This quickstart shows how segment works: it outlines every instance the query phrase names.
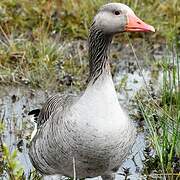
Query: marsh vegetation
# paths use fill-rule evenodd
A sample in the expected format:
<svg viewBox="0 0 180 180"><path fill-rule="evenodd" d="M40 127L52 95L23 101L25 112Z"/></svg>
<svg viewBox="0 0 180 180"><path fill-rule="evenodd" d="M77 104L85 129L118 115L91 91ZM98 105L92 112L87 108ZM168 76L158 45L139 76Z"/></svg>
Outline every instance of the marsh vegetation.
<svg viewBox="0 0 180 180"><path fill-rule="evenodd" d="M107 0L41 0L0 0L0 83L1 89L0 98L0 176L5 179L33 179L39 179L39 174L33 171L27 156L28 145L33 127L27 118L28 111L35 107L42 105L43 101L52 94L58 91L69 91L78 93L84 89L88 73L87 69L88 63L87 43L88 29L93 17L100 6L110 1ZM142 151L143 157L141 167L134 165L138 175L145 179L152 178L176 179L180 178L180 61L180 56L179 52L180 44L180 0L137 0L133 1L127 0L115 0L128 5L143 19L154 26L156 30L156 34L142 34L142 33L119 35L115 37L112 45L111 58L111 63L112 71L121 104L126 102L126 107L129 111L130 116L137 122L139 131L145 138L145 146ZM123 169L123 177L130 177L131 170Z"/></svg>

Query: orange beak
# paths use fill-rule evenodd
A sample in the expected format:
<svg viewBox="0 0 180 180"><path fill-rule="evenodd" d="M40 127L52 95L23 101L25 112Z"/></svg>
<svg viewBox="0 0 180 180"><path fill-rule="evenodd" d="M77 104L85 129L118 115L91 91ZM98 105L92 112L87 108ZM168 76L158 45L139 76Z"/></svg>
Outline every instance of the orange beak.
<svg viewBox="0 0 180 180"><path fill-rule="evenodd" d="M155 32L155 31L154 27L145 23L140 19L136 16L134 15L128 15L127 18L127 22L128 22L125 29L126 32Z"/></svg>

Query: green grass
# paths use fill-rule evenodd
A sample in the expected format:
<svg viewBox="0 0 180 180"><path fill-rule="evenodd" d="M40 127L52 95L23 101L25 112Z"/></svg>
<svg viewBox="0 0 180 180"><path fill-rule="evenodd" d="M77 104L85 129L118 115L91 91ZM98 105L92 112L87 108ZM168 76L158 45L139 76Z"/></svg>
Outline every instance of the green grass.
<svg viewBox="0 0 180 180"><path fill-rule="evenodd" d="M0 45L1 59L1 66L0 64L1 71L0 76L1 74L1 83L6 84L23 84L30 85L33 87L48 88L48 85L51 89L56 88L61 88L66 87L66 82L63 80L66 75L73 76L71 77L77 76L77 79L74 79L73 83L77 84L79 80L78 77L83 79L82 71L84 71L85 63L80 62L79 59L80 58L78 54L73 56L71 51L67 56L67 48L63 43L59 44L51 38L47 38L45 37L41 39L37 40L33 42L27 41L22 37L16 39L8 40L10 41L8 45L4 44ZM83 62L85 57L82 58ZM80 73L81 77L79 75Z"/></svg>
<svg viewBox="0 0 180 180"><path fill-rule="evenodd" d="M153 98L151 94L146 88L145 94L138 94L138 104L141 112L146 122L148 130L150 134L149 136L150 146L151 147L156 150L156 155L152 157L147 156L147 160L145 162L146 167L145 168L145 174L151 174L154 170L158 174L163 174L162 176L168 173L170 179L176 178L179 172L180 162L179 163L180 157L180 65L179 56L177 52L173 52L173 54L168 60L167 56L163 61L159 62L159 67L161 68L163 75L163 84L159 96ZM148 100L144 98L142 97L148 97Z"/></svg>
<svg viewBox="0 0 180 180"><path fill-rule="evenodd" d="M1 39L0 44L0 84L28 84L31 86L36 87L47 88L50 83L52 88L54 88L53 83L54 85L58 78L56 70L56 66L61 60L64 64L68 58L64 56L66 49L61 50L62 41L70 41L80 39L87 39L88 31L93 17L96 13L99 7L110 1L104 0L58 0L54 1L50 0L34 0L30 1L26 0L0 0L0 35ZM164 1L156 0L138 0L134 1L126 0L117 0L114 2L121 2L130 6L136 13L140 17L148 23L153 25L156 29L156 33L151 35L148 39L152 42L168 42L175 41L179 44L180 24L180 1L176 0L168 0ZM84 80L84 69L87 63L87 50L83 55L82 59L86 59L80 63L76 61L76 66L65 66L63 74L68 74L69 71L73 71L72 76L79 80L74 83L80 86L78 81ZM132 36L138 37L141 35L136 33ZM74 55L70 59L74 62ZM82 78L78 79L79 74ZM122 39L126 40L123 35ZM85 61L85 65L81 63ZM59 79L63 79L62 75Z"/></svg>
<svg viewBox="0 0 180 180"><path fill-rule="evenodd" d="M44 32L53 33L62 33L62 38L66 37L67 38L86 38L89 26L91 22L93 17L101 5L106 3L110 1L106 0L65 0L58 0L54 1L50 0L33 0L29 2L28 0L2 0L0 3L1 6L0 17L1 26L8 35L15 33L17 34L26 33L29 31L35 35ZM138 0L134 1L126 0L117 0L112 2L119 2L124 3L128 5L142 18L155 26L158 33L161 37L166 36L173 38L175 34L179 34L180 20L178 15L180 12L180 2L177 0L167 0L163 1L157 0Z"/></svg>

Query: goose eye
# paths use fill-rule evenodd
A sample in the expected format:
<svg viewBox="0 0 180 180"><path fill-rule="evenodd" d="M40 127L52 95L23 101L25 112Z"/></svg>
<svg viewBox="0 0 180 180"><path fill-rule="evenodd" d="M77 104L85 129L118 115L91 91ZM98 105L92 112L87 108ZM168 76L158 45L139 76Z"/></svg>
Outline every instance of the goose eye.
<svg viewBox="0 0 180 180"><path fill-rule="evenodd" d="M119 11L115 11L114 14L116 15L120 15L122 13Z"/></svg>

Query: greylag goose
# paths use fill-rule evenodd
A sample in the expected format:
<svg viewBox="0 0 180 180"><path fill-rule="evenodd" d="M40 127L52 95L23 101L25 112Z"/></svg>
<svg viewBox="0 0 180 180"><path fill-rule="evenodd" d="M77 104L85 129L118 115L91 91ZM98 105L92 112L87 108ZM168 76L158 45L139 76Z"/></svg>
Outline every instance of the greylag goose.
<svg viewBox="0 0 180 180"><path fill-rule="evenodd" d="M118 101L111 74L108 57L110 45L114 34L125 32L155 32L154 28L140 20L128 6L120 3L110 3L101 7L94 19L90 29L89 42L89 64L90 68L89 79L86 89L83 94L79 96L65 95L58 94L49 98L40 111L35 109L34 113L36 117L37 125L38 129L30 144L29 155L33 166L44 176L54 175L58 176L62 175L70 177L83 178L101 176L103 180L110 180L114 179L113 173L116 172L126 158L135 140L136 135L136 131L134 126L120 105Z"/></svg>

